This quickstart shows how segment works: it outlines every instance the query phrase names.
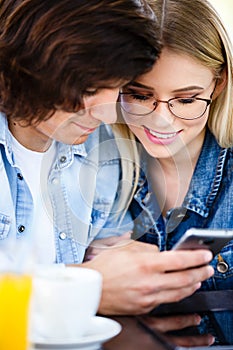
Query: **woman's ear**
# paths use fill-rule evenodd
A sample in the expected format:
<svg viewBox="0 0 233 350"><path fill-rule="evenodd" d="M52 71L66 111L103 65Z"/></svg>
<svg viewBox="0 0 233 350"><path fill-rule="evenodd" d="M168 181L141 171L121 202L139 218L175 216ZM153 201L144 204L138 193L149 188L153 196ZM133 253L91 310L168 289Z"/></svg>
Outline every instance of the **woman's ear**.
<svg viewBox="0 0 233 350"><path fill-rule="evenodd" d="M212 99L214 100L214 99L218 97L225 87L227 83L227 73L225 68L221 74L221 77L217 79L216 87L215 88Z"/></svg>

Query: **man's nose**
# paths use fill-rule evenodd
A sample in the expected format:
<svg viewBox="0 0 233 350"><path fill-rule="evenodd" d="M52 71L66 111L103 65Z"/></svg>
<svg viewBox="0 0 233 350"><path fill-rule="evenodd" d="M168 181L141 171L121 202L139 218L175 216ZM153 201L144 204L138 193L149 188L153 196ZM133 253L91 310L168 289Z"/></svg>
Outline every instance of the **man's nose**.
<svg viewBox="0 0 233 350"><path fill-rule="evenodd" d="M119 90L118 88L116 89L105 89L103 90L94 97L88 107L89 107L89 112L92 117L100 121L108 124L115 123L117 118L116 106L116 102L119 94Z"/></svg>

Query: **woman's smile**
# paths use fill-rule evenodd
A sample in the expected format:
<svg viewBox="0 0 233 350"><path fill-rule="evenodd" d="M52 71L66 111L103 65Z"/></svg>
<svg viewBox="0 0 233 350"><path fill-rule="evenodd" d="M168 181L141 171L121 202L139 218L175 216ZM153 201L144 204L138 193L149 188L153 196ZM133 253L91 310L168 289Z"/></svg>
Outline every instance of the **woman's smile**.
<svg viewBox="0 0 233 350"><path fill-rule="evenodd" d="M147 126L143 126L146 134L149 140L152 142L156 144L162 144L166 145L170 144L176 140L179 134L182 130L175 132L162 132L162 133L146 127Z"/></svg>

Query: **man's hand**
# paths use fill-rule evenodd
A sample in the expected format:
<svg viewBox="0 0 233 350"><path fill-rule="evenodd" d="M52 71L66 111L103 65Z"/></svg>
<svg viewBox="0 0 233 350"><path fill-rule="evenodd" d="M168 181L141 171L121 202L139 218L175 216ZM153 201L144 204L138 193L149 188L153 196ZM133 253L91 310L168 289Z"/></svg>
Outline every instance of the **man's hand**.
<svg viewBox="0 0 233 350"><path fill-rule="evenodd" d="M150 311L161 303L176 302L194 293L200 287L203 280L207 279L213 275L214 271L212 267L206 265L212 260L212 255L210 251L206 250L184 251L171 251L159 252L157 246L130 240L125 246L114 246L103 251L90 261L84 263L81 266L94 269L100 272L103 277L103 289L101 302L99 308L99 312L103 314L142 314Z"/></svg>

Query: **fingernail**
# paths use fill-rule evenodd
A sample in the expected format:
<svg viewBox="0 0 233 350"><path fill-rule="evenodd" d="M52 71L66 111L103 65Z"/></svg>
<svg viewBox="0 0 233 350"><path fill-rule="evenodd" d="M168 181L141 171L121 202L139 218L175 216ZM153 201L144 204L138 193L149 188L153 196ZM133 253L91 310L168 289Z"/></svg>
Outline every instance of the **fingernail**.
<svg viewBox="0 0 233 350"><path fill-rule="evenodd" d="M201 282L197 282L199 283L196 283L195 288L196 286L196 290L200 288L201 286Z"/></svg>
<svg viewBox="0 0 233 350"><path fill-rule="evenodd" d="M214 268L212 266L208 266L208 271L210 276L212 276L214 273Z"/></svg>
<svg viewBox="0 0 233 350"><path fill-rule="evenodd" d="M198 325L200 324L201 320L202 319L200 315L196 314L195 317L195 324Z"/></svg>
<svg viewBox="0 0 233 350"><path fill-rule="evenodd" d="M214 344L215 340L215 337L211 335L208 335L208 345L210 345Z"/></svg>
<svg viewBox="0 0 233 350"><path fill-rule="evenodd" d="M211 251L207 250L206 249L205 256L204 254L206 261L210 262L213 258L213 255Z"/></svg>

